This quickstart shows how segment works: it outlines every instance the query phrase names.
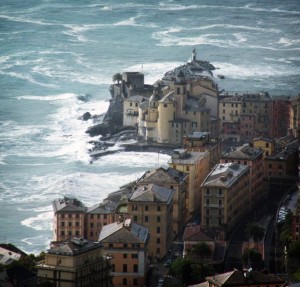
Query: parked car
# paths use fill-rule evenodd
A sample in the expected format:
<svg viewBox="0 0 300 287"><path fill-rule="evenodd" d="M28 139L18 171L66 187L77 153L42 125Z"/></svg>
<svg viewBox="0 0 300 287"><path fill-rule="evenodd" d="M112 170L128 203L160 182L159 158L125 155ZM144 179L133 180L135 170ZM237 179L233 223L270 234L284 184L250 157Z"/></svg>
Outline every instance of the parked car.
<svg viewBox="0 0 300 287"><path fill-rule="evenodd" d="M167 268L169 268L171 265L172 264L172 260L170 259L169 259L165 262L164 266Z"/></svg>

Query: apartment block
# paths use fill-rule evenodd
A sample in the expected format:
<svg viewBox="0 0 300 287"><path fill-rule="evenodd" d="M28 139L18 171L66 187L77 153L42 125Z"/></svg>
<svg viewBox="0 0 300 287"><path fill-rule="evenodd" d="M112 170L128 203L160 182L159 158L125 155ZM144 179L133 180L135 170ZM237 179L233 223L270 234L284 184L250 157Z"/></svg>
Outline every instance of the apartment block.
<svg viewBox="0 0 300 287"><path fill-rule="evenodd" d="M38 277L47 281L50 281L55 287L62 286L67 287L88 286L111 287L110 262L107 258L103 257L103 249L101 243L86 240L82 238L71 238L73 239L63 242L58 242L54 245L46 252L44 261L39 262L36 266L38 273Z"/></svg>
<svg viewBox="0 0 300 287"><path fill-rule="evenodd" d="M153 259L162 259L167 253L171 245L173 238L173 198L175 191L171 189L153 184L150 184L142 186L137 186L133 191L132 195L128 201L128 212L132 217L133 222L144 226L148 228L150 233L149 252L149 256Z"/></svg>
<svg viewBox="0 0 300 287"><path fill-rule="evenodd" d="M176 149L173 153L168 163L169 166L179 171L187 173L190 176L188 177L189 181L188 184L189 188L186 200L187 220L191 219L193 216L197 215L199 216L201 212L201 185L203 181L209 172L210 164L209 156L209 152L189 152L184 149Z"/></svg>
<svg viewBox="0 0 300 287"><path fill-rule="evenodd" d="M267 183L264 179L264 170L263 153L262 149L253 148L248 145L246 145L236 148L232 148L228 151L222 154L220 158L220 163L234 163L241 164L249 166L250 170L250 187L251 191L249 195L249 201L251 209L255 207L256 203L260 202L264 198L267 196L268 188Z"/></svg>
<svg viewBox="0 0 300 287"><path fill-rule="evenodd" d="M61 241L69 239L75 237L85 237L85 215L87 208L83 204L83 203L75 198L65 197L62 199L56 200L52 202L54 212L53 227L53 241Z"/></svg>
<svg viewBox="0 0 300 287"><path fill-rule="evenodd" d="M125 219L127 220L117 222L104 226L99 237L99 242L103 244L104 248L104 254L111 258L113 282L113 286L145 286L148 267L148 251L147 249L149 241L149 233L148 228L135 223L130 219Z"/></svg>
<svg viewBox="0 0 300 287"><path fill-rule="evenodd" d="M215 166L215 168L211 171L202 184L202 217L201 224L208 228L218 228L225 238L226 235L244 215L248 213L250 205L249 199L250 189L250 169L248 166L236 163L223 163Z"/></svg>
<svg viewBox="0 0 300 287"><path fill-rule="evenodd" d="M173 237L175 237L183 228L186 222L186 200L188 189L188 174L169 167L161 167L146 172L142 177L137 180L136 184L139 186L144 186L150 184L154 184L174 190L173 203Z"/></svg>

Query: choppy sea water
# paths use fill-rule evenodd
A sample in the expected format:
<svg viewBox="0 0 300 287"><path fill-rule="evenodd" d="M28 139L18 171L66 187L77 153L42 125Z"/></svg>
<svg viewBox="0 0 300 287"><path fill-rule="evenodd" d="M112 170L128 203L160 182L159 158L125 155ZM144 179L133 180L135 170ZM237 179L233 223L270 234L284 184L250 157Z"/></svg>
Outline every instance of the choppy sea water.
<svg viewBox="0 0 300 287"><path fill-rule="evenodd" d="M225 76L224 80L218 79L220 89L231 91L268 91L272 96L300 94L300 4L298 0L241 1L231 0L221 3L217 0L163 1L134 0L130 1L91 1L53 0L29 1L1 0L0 5L0 208L0 242L10 242L27 252L37 253L46 249L52 238L52 222L53 214L51 203L54 199L67 195L75 196L89 206L101 200L122 185L134 180L145 171L167 162L169 157L152 153L124 152L103 157L91 164L88 153L90 137L84 132L93 122L84 122L78 119L86 111L99 115L107 110L110 95L108 90L114 73L126 71L139 71L144 73L146 83L152 84L166 72L189 60L193 48L197 48L197 58L209 61L218 68L216 72Z"/></svg>

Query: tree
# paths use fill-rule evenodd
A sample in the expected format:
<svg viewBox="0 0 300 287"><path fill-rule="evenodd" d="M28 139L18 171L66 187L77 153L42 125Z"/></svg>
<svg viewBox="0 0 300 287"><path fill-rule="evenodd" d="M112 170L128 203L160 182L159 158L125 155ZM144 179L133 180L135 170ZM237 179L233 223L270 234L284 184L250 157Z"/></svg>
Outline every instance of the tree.
<svg viewBox="0 0 300 287"><path fill-rule="evenodd" d="M113 75L113 82L116 82L117 81L118 86L119 84L119 82L122 81L122 77L121 73L117 73Z"/></svg>
<svg viewBox="0 0 300 287"><path fill-rule="evenodd" d="M246 228L245 233L246 231L246 235L248 238L249 241L252 238L254 242L258 242L258 241L262 240L265 234L265 228L260 225L256 223L249 223Z"/></svg>
<svg viewBox="0 0 300 287"><path fill-rule="evenodd" d="M252 267L254 269L259 270L261 269L262 261L262 256L260 252L255 248L250 249L246 250L245 250L242 255L242 259L244 266L246 266L251 265L248 267Z"/></svg>
<svg viewBox="0 0 300 287"><path fill-rule="evenodd" d="M202 262L205 258L211 257L212 252L210 248L206 242L201 242L199 243L198 243L194 246L193 247L189 253L188 256L192 258L196 259L200 258Z"/></svg>

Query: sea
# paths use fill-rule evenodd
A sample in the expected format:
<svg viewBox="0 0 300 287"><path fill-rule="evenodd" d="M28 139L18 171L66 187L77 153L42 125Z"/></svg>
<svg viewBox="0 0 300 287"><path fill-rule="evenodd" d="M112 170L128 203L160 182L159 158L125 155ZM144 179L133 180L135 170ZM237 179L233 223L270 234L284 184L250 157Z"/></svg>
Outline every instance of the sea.
<svg viewBox="0 0 300 287"><path fill-rule="evenodd" d="M225 1L211 0L171 0L167 1L145 0L25 0L0 0L0 242L14 244L25 252L37 254L48 249L53 236L52 228L53 216L52 201L65 196L74 196L88 206L98 203L121 186L135 180L147 170L167 164L170 156L153 152L124 152L118 142L114 148L121 152L104 156L92 162L88 152L91 138L85 131L93 124L93 120L83 121L79 118L86 112L101 116L107 110L110 98L109 87L113 82L113 74L129 71L144 72L146 84L152 84L167 72L191 59L192 49L196 49L197 59L209 61L217 68L213 73L224 75L224 79L216 78L220 90L231 92L267 92L272 96L297 96L300 92L300 0L229 0Z"/></svg>

